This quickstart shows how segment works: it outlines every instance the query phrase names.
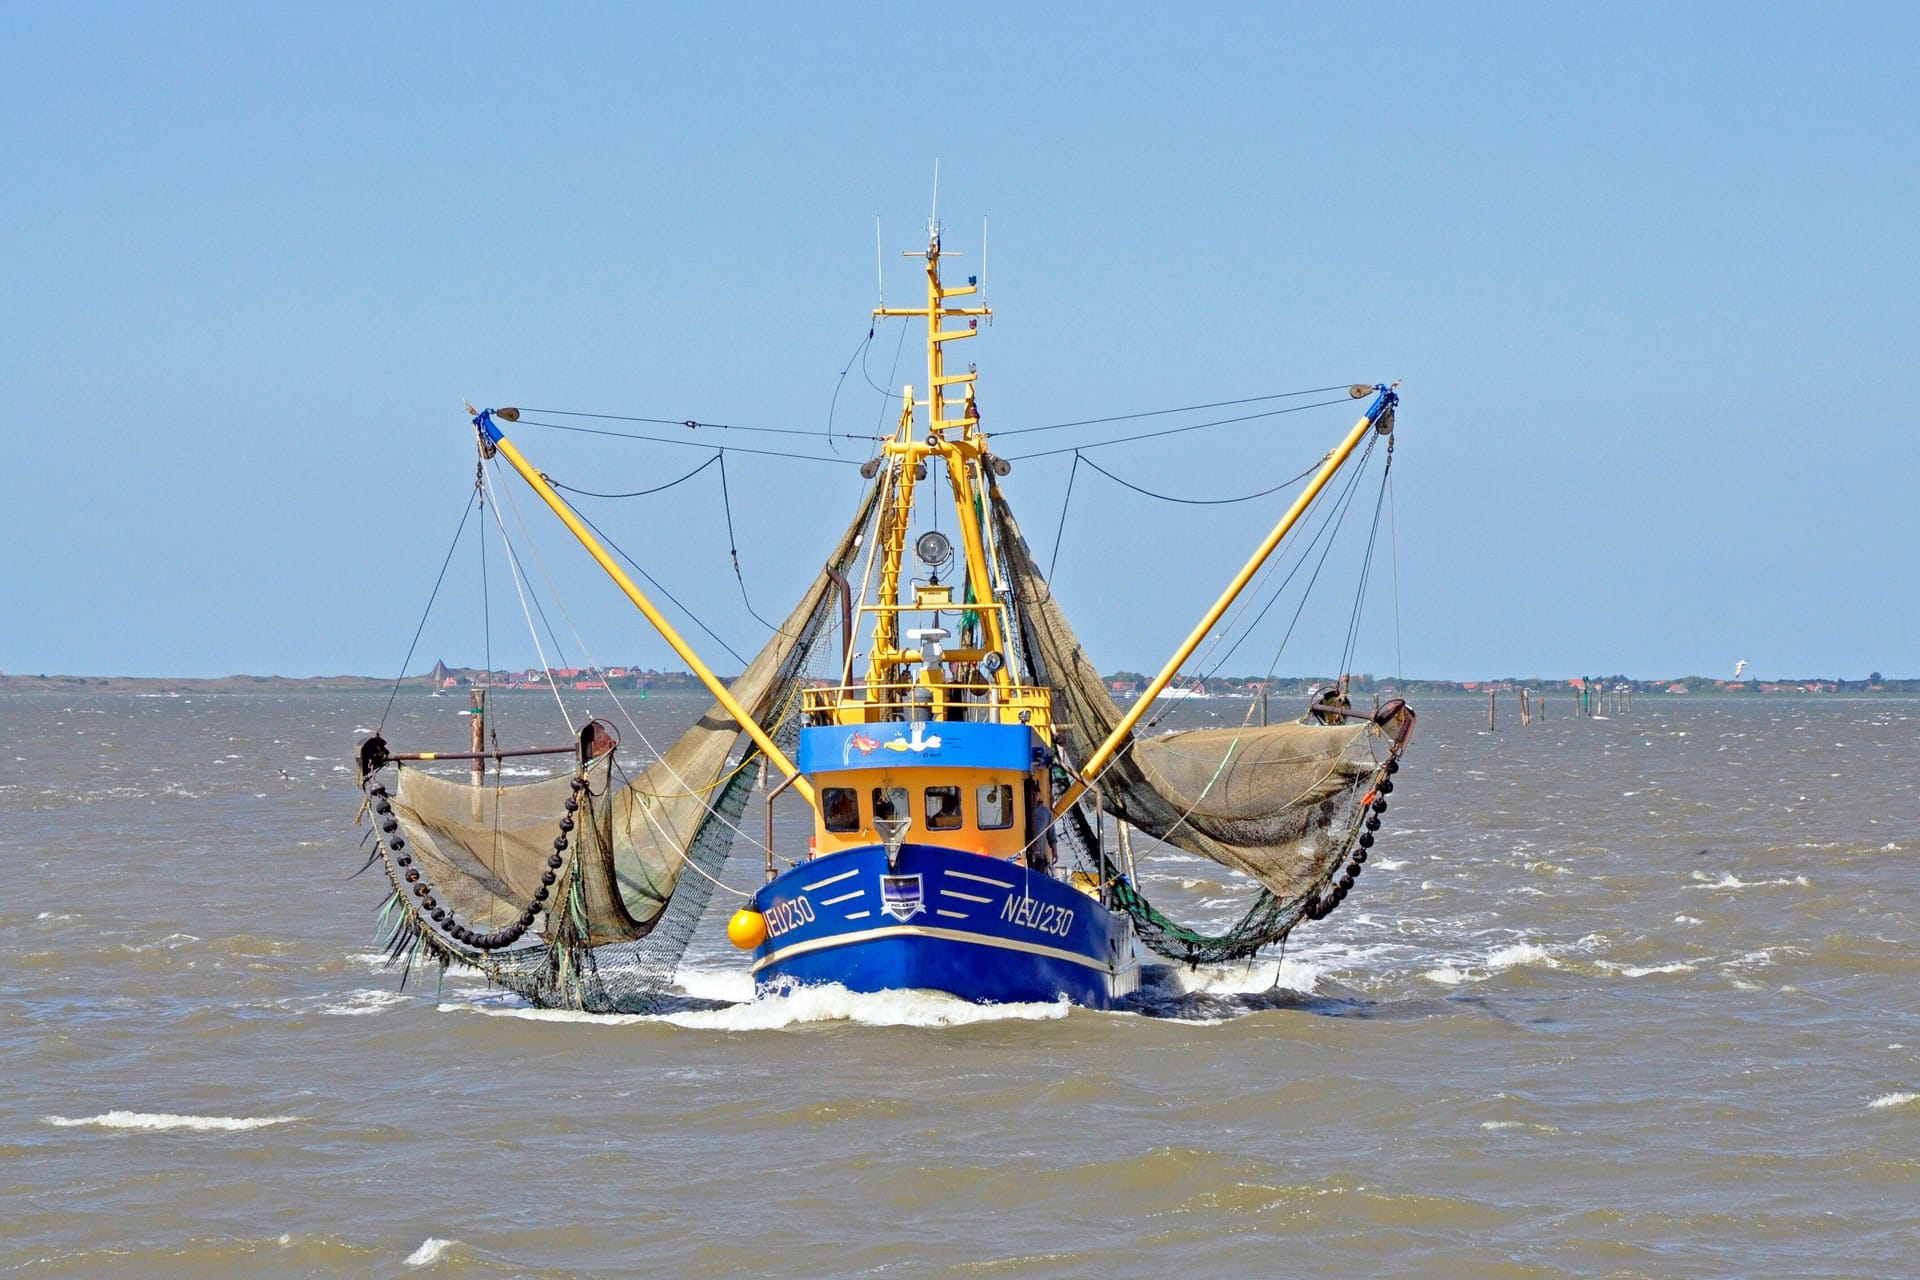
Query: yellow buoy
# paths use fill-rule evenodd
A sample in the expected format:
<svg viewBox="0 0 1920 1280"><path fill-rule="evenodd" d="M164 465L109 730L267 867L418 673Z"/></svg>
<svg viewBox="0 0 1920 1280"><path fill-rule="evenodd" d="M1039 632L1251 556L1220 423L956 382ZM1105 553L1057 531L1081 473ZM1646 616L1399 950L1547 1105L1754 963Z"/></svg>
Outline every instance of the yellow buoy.
<svg viewBox="0 0 1920 1280"><path fill-rule="evenodd" d="M742 949L751 950L762 944L767 938L766 920L763 914L748 907L744 907L734 913L727 926L727 936L734 945Z"/></svg>

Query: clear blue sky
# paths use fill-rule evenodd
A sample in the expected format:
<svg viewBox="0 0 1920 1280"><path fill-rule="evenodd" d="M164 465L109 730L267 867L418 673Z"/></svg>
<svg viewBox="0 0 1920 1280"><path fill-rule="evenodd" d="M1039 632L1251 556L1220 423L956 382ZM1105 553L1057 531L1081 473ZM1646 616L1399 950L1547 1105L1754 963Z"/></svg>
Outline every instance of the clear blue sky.
<svg viewBox="0 0 1920 1280"><path fill-rule="evenodd" d="M393 673L452 532L473 471L461 400L817 429L874 301L874 216L884 225L891 297L909 297L936 156L949 246L972 254L988 215L993 328L971 348L991 429L1349 382L1405 378L1395 481L1402 657L1409 675L1689 673L1920 675L1920 595L1914 589L1920 437L1908 420L1920 292L1920 22L1911 6L1555 6L939 7L13 6L0 11L5 306L0 308L0 398L9 420L0 491L0 671L106 674ZM1150 667L1176 642L1274 514L1273 505L1169 509L1080 472L1059 582L1102 666ZM762 613L785 608L836 531L859 484L851 468L729 455L743 567ZM1095 454L1114 472L1177 494L1228 496L1285 478L1331 444L1353 415L1339 407ZM713 471L655 501L591 509L679 595L742 650L760 642L731 576ZM588 488L639 489L696 465L699 451L527 432L520 439L548 471ZM670 661L546 520L534 532L567 607L601 660ZM477 551L468 542L416 662L480 660ZM1007 483L1036 545L1050 552L1069 460L1024 463ZM1309 625L1280 669L1317 674L1336 660L1346 601ZM1392 599L1378 578L1358 667L1393 670ZM856 366L837 404L840 429L869 430L885 411ZM494 582L496 661L532 661L522 628ZM1279 632L1270 626L1226 670L1264 670ZM884 383L894 350L884 329L867 369Z"/></svg>

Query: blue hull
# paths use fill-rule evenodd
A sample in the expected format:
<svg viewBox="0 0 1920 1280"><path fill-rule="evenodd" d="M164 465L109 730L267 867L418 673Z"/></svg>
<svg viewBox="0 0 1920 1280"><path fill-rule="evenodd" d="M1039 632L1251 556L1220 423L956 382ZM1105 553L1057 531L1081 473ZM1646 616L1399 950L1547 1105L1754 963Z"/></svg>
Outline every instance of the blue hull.
<svg viewBox="0 0 1920 1280"><path fill-rule="evenodd" d="M860 993L911 989L941 991L976 1003L1053 1002L1064 996L1076 1004L1103 1010L1138 988L1141 968L1130 919L1072 887L1008 861L936 846L907 844L890 870L884 849L874 846L821 856L784 873L757 892L753 905L767 918L769 937L753 954L756 991L777 991L793 984L836 984Z"/></svg>

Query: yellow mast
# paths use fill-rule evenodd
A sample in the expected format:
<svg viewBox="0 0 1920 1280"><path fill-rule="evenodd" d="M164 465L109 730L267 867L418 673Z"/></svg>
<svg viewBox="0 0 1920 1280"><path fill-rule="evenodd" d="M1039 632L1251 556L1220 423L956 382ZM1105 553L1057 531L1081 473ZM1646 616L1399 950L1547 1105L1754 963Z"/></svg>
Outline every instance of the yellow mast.
<svg viewBox="0 0 1920 1280"><path fill-rule="evenodd" d="M724 709L741 726L765 757L791 781L793 786L813 806L816 800L811 785L752 717L738 704L725 684L721 682L604 549L570 507L493 423L493 410L481 412L473 421L480 431L485 449L499 452L548 505L608 575L683 660ZM500 410L502 416L517 421L517 411Z"/></svg>
<svg viewBox="0 0 1920 1280"><path fill-rule="evenodd" d="M945 345L977 336L979 319L993 314L986 306L953 306L949 301L978 293L978 278L970 277L965 285L948 286L942 282L941 259L959 255L943 251L939 224L931 224L925 252L926 306L918 308L874 308L875 318L925 318L927 325L927 398L916 399L913 386L906 387L899 429L884 447L895 468L895 487L886 534L882 541L878 599L882 606L897 604L907 527L919 465L938 454L947 468L957 514L969 582L978 603L991 603L992 580L985 545L974 508L986 452L986 437L980 430L973 369L953 375L946 372ZM877 616L869 670L870 686L893 684L895 671L911 657L899 648L898 614L884 607ZM996 610L980 609L982 629L981 651L1004 651L1004 628ZM949 417L949 387L965 388L959 416ZM915 440L916 408L927 408L926 439ZM1003 687L1011 678L1004 666L994 677ZM965 327L942 328L943 321L965 319Z"/></svg>

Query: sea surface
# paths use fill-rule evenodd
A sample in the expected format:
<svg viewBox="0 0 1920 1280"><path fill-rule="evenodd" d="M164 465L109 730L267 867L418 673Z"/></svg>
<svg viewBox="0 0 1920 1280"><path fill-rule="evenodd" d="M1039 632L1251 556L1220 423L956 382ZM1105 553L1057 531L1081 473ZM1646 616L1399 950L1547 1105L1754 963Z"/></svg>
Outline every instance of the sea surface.
<svg viewBox="0 0 1920 1280"><path fill-rule="evenodd" d="M1920 805L1912 760L1920 703L1892 698L1652 697L1605 719L1576 719L1564 695L1530 728L1473 700L1428 700L1373 860L1344 908L1272 958L1212 971L1162 970L1137 1008L1105 1014L1048 1005L981 1009L926 995L856 997L830 989L758 1003L722 929L733 899L719 893L681 970L682 1001L665 1016L600 1018L534 1011L462 974L414 974L403 990L370 945L383 880L364 875L350 755L383 699L303 695L0 697L0 1276L939 1276L1902 1277L1920 1274ZM1206 863L1161 862L1144 888L1177 916L1224 921L1243 894ZM463 700L405 697L387 723L395 746L458 748ZM501 740L560 741L551 701L500 699ZM700 702L628 701L649 739L668 740ZM1173 712L1185 723L1239 719L1237 704L1196 701ZM742 846L725 873L742 890L760 877L758 851ZM776 845L805 844L789 816Z"/></svg>

